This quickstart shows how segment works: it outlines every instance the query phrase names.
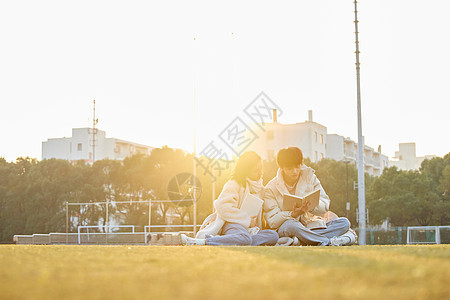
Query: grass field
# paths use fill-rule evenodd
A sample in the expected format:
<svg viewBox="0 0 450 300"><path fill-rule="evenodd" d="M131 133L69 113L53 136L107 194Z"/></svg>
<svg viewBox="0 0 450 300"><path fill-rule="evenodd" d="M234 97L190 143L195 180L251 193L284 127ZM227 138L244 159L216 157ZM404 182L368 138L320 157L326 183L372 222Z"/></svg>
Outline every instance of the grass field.
<svg viewBox="0 0 450 300"><path fill-rule="evenodd" d="M344 299L450 299L450 245L404 246L303 247L213 247L68 246L0 245L0 299L200 299Z"/></svg>

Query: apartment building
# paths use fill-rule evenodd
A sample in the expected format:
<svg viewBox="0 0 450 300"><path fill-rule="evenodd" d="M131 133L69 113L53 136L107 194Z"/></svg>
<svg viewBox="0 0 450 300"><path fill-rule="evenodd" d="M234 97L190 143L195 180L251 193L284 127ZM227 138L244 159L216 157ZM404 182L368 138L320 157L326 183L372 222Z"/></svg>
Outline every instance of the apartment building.
<svg viewBox="0 0 450 300"><path fill-rule="evenodd" d="M107 158L117 160L122 160L126 157L139 153L149 154L155 148L149 146L114 138L106 138L106 132L101 130L90 128L72 128L72 137L54 138L50 138L46 141L42 142L42 159L48 159L53 158L69 160L70 161L83 160L90 162Z"/></svg>
<svg viewBox="0 0 450 300"><path fill-rule="evenodd" d="M292 146L299 147L302 151L305 158L309 158L313 162L317 162L324 158L328 158L343 161L347 160L353 163L357 162L357 142L343 136L335 134L328 134L326 126L313 121L313 112L308 111L308 121L292 124L279 124L274 112L273 122L264 124L265 131L260 131L256 140L250 145L249 150L253 150L258 152L264 160L270 160L274 159L277 151L282 148ZM371 175L377 176L381 175L383 169L389 166L389 158L381 153L381 146L376 150L366 145L364 147L364 161L365 171Z"/></svg>
<svg viewBox="0 0 450 300"><path fill-rule="evenodd" d="M327 139L328 142L327 147L326 157L332 159L340 161L348 161L355 164L357 163L358 151L357 149L358 143L350 139L350 138L335 134L328 134ZM383 169L389 166L389 158L385 155L381 153L381 146L378 146L378 150L373 150L375 149L364 144L364 167L365 171L371 175L376 176L381 176Z"/></svg>
<svg viewBox="0 0 450 300"><path fill-rule="evenodd" d="M416 144L413 142L409 143L399 143L399 151L395 151L395 155L389 162L391 166L396 166L398 169L407 171L408 170L419 170L422 162L426 159L431 159L437 156L435 155L427 155L419 157L416 156Z"/></svg>

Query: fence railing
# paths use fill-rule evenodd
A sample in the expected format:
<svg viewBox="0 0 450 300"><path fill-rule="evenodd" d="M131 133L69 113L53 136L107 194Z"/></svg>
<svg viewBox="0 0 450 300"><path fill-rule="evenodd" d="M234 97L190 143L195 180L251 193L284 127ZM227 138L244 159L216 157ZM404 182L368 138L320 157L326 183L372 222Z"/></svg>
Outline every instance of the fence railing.
<svg viewBox="0 0 450 300"><path fill-rule="evenodd" d="M193 225L159 225L143 226L144 231L137 231L138 225L124 225L112 226L108 229L119 226L132 229L132 232L81 232L82 229L102 228L102 226L93 226L78 228L78 233L58 233L23 235L14 235L14 241L17 244L38 244L43 245L56 244L79 245L102 245L111 244L124 245L128 244L143 245L175 245L179 244L179 233L185 233L192 234L194 230L182 230L185 229L193 229ZM391 227L387 229L377 228L366 228L366 240L368 245L393 245L416 244L450 244L450 226L413 226L409 227ZM177 229L174 231L169 231L170 228Z"/></svg>
<svg viewBox="0 0 450 300"><path fill-rule="evenodd" d="M86 229L87 238L89 241L90 235L88 234L100 234L105 236L106 243L108 243L108 234L111 234L110 231L113 228L130 228L132 229L132 233L135 233L135 228L138 226L134 225L85 225L81 225L79 226L78 227L78 244L81 244L81 231L82 229ZM104 234L103 232L101 233L89 232L89 229L103 229L105 230ZM117 234L119 233L115 233L113 234Z"/></svg>
<svg viewBox="0 0 450 300"><path fill-rule="evenodd" d="M145 227L144 225L145 240L145 244L149 243L148 242L148 236L147 232L149 233L155 233L160 234L168 232L166 231L154 231L152 232L151 229L154 228L190 228L188 227L194 228L194 225L146 225ZM181 233L186 233L193 232L193 230L191 231L178 231ZM200 225L195 225L199 228L202 226Z"/></svg>

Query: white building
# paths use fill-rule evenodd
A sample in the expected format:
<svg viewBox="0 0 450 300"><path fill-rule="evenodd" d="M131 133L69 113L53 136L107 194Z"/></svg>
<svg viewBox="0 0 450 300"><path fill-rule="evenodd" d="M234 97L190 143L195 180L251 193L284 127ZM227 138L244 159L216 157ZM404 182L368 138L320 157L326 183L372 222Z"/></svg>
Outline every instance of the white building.
<svg viewBox="0 0 450 300"><path fill-rule="evenodd" d="M152 151L153 147L114 138L106 138L106 132L101 130L95 129L95 154L94 151L94 132L92 128L72 128L72 137L55 138L51 138L46 141L42 142L42 159L48 159L53 158L69 160L70 161L83 160L90 162L107 158L117 160L123 160L126 156L131 156L137 153L141 153L148 154Z"/></svg>
<svg viewBox="0 0 450 300"><path fill-rule="evenodd" d="M357 143L340 135L327 133L327 127L313 121L312 111L308 111L308 121L292 124L279 124L276 117L276 112L273 114L274 118L274 122L265 124L265 131L260 132L258 138L250 145L249 150L253 150L258 152L264 160L270 160L274 159L276 154L279 149L292 146L299 147L302 151L305 158L309 158L313 162L317 162L324 158L334 159L340 161L349 160L356 163L357 157ZM364 157L365 171L371 175L377 176L381 175L383 169L388 166L389 161L386 155L381 154L380 150L380 146L377 152L371 147L365 146L364 153Z"/></svg>
<svg viewBox="0 0 450 300"><path fill-rule="evenodd" d="M399 143L399 151L396 151L393 159L389 161L391 166L396 166L398 169L407 171L408 170L419 170L422 162L426 159L430 159L436 157L436 155L428 155L420 157L416 156L416 143Z"/></svg>
<svg viewBox="0 0 450 300"><path fill-rule="evenodd" d="M357 150L357 143L349 138L344 137L336 134L328 134L327 139L327 148L326 157L332 159L340 161L349 161L356 164L358 151ZM365 171L371 175L376 176L381 176L383 169L389 166L389 160L387 156L381 153L381 146L378 146L377 151L370 147L366 145L364 147L364 165Z"/></svg>
<svg viewBox="0 0 450 300"><path fill-rule="evenodd" d="M325 157L326 153L327 131L327 127L312 121L312 112L310 112L309 121L301 123L289 124L279 124L276 118L276 113L274 113L274 123L265 123L265 132L261 132L256 140L251 144L250 149L258 152L264 160L270 160L274 159L276 154L279 149L291 146L296 146L301 149L305 158L308 157L312 162L316 162Z"/></svg>

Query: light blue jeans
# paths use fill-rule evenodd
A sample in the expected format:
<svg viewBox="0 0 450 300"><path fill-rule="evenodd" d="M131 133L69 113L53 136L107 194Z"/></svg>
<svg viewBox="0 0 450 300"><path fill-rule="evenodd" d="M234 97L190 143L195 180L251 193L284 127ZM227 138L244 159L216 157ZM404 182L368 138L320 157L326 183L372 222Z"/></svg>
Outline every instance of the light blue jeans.
<svg viewBox="0 0 450 300"><path fill-rule="evenodd" d="M250 235L246 229L242 225L234 223L230 223L226 222L222 228L219 236L206 236L206 245L210 245L241 246L246 246L250 245L254 246L265 245L275 245L279 237L276 231L272 230L263 230L259 231L256 235Z"/></svg>
<svg viewBox="0 0 450 300"><path fill-rule="evenodd" d="M283 223L278 229L278 233L280 237L292 237L296 236L303 245L328 245L330 242L330 238L341 235L348 231L350 227L350 223L347 218L343 217L326 223L327 228L323 229L319 229L311 230L307 228L300 222L296 220L288 220Z"/></svg>

